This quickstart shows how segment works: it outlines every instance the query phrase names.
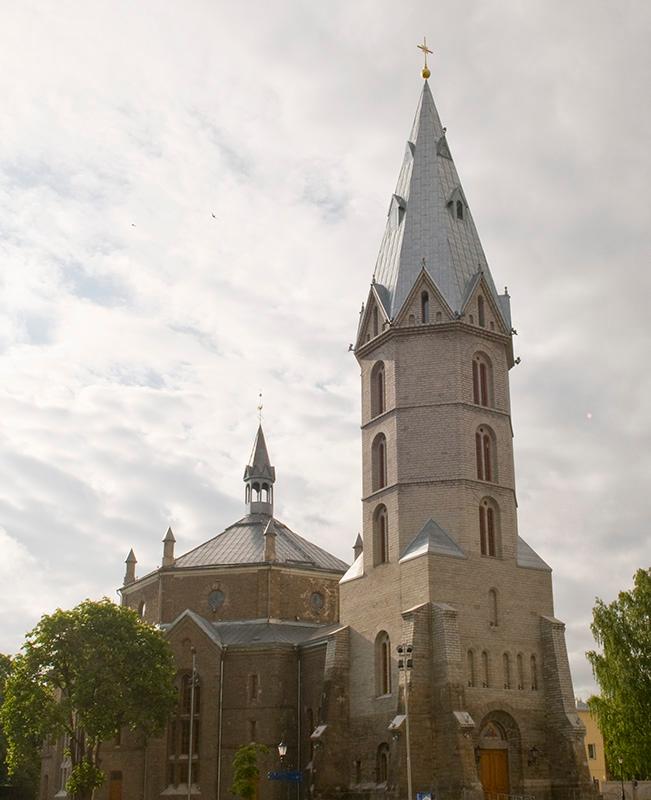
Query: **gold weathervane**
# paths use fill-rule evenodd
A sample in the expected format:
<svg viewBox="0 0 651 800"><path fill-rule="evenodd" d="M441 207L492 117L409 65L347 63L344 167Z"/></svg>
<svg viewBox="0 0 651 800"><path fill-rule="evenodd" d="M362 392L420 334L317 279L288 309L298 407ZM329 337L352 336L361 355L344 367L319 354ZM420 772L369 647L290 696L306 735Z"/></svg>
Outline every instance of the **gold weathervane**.
<svg viewBox="0 0 651 800"><path fill-rule="evenodd" d="M431 73L428 67L427 58L427 54L433 54L432 50L428 49L425 36L422 44L417 45L417 48L423 52L424 58L424 66L421 73L423 78L426 79L430 78Z"/></svg>

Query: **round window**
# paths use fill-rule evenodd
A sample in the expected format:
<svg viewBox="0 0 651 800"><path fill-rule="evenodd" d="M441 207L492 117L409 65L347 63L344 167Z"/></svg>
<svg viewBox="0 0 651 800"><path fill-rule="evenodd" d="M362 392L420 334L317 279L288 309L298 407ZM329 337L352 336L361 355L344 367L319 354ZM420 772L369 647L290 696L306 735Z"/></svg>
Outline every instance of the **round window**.
<svg viewBox="0 0 651 800"><path fill-rule="evenodd" d="M315 592L311 594L310 603L312 607L315 611L320 612L323 608L325 604L325 600L323 595L319 592Z"/></svg>
<svg viewBox="0 0 651 800"><path fill-rule="evenodd" d="M210 592L208 599L208 603L212 611L216 611L223 603L225 598L224 592L218 589Z"/></svg>

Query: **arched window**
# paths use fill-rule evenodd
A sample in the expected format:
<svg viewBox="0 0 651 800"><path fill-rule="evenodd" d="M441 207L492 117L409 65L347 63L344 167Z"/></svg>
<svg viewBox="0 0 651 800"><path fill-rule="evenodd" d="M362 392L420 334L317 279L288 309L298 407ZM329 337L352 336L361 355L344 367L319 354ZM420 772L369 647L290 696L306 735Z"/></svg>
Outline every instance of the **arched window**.
<svg viewBox="0 0 651 800"><path fill-rule="evenodd" d="M260 500L260 484L256 482L256 483L252 484L252 497L255 502L259 502Z"/></svg>
<svg viewBox="0 0 651 800"><path fill-rule="evenodd" d="M138 608L138 614L141 619L144 619L146 611L146 602L144 599L140 601Z"/></svg>
<svg viewBox="0 0 651 800"><path fill-rule="evenodd" d="M463 220L464 216L464 211L463 204L461 200L457 200L456 203L456 213L457 219Z"/></svg>
<svg viewBox="0 0 651 800"><path fill-rule="evenodd" d="M473 403L487 407L494 405L492 398L492 366L489 358L484 353L477 353L473 356L472 367L473 395Z"/></svg>
<svg viewBox="0 0 651 800"><path fill-rule="evenodd" d="M538 675L537 670L536 655L531 655L530 661L531 679L531 688L534 692L538 690Z"/></svg>
<svg viewBox="0 0 651 800"><path fill-rule="evenodd" d="M377 757L376 778L378 784L387 783L388 777L389 746L385 743L379 745L377 752Z"/></svg>
<svg viewBox="0 0 651 800"><path fill-rule="evenodd" d="M511 661L509 653L503 653L503 665L504 689L511 689Z"/></svg>
<svg viewBox="0 0 651 800"><path fill-rule="evenodd" d="M384 363L381 361L375 364L371 372L371 417L377 416L385 411L385 372Z"/></svg>
<svg viewBox="0 0 651 800"><path fill-rule="evenodd" d="M386 438L382 432L375 437L372 446L372 490L375 491L385 487L387 483L386 444Z"/></svg>
<svg viewBox="0 0 651 800"><path fill-rule="evenodd" d="M516 662L517 660L517 686L518 690L522 690L524 687L524 676L523 657L521 653L518 652Z"/></svg>
<svg viewBox="0 0 651 800"><path fill-rule="evenodd" d="M486 498L481 501L479 508L479 518L480 550L481 554L485 556L497 557L499 554L498 507L492 499Z"/></svg>
<svg viewBox="0 0 651 800"><path fill-rule="evenodd" d="M474 654L473 650L468 650L467 656L468 687L475 687L475 669Z"/></svg>
<svg viewBox="0 0 651 800"><path fill-rule="evenodd" d="M201 697L199 677L195 675L194 698L192 696L192 674L183 674L178 685L179 693L179 703L168 727L168 784L175 787L188 783L190 757L192 762L191 784L199 785L200 714L201 708ZM191 717L193 722L192 735L190 731Z"/></svg>
<svg viewBox="0 0 651 800"><path fill-rule="evenodd" d="M378 336L379 332L379 321L378 310L377 306L374 306L372 314L373 320L373 335L374 337Z"/></svg>
<svg viewBox="0 0 651 800"><path fill-rule="evenodd" d="M490 686L490 681L489 658L488 653L484 650L482 653L482 685L485 689Z"/></svg>
<svg viewBox="0 0 651 800"><path fill-rule="evenodd" d="M381 631L376 638L375 647L376 677L376 694L379 696L386 695L391 693L391 659L390 640L388 635L385 631Z"/></svg>
<svg viewBox="0 0 651 800"><path fill-rule="evenodd" d="M261 491L261 498L262 502L269 502L269 488L268 484L264 483L266 484L262 484Z"/></svg>
<svg viewBox="0 0 651 800"><path fill-rule="evenodd" d="M423 291L421 294L421 322L425 324L429 322L429 296L427 291Z"/></svg>
<svg viewBox="0 0 651 800"><path fill-rule="evenodd" d="M477 476L478 479L493 482L497 482L497 472L495 458L494 436L491 430L486 426L482 426L477 431L475 436Z"/></svg>
<svg viewBox="0 0 651 800"><path fill-rule="evenodd" d="M250 503L251 499L251 489L250 484L247 484L245 490L245 501L247 504Z"/></svg>
<svg viewBox="0 0 651 800"><path fill-rule="evenodd" d="M485 308L484 299L482 295L478 295L478 323L480 327L485 327Z"/></svg>
<svg viewBox="0 0 651 800"><path fill-rule="evenodd" d="M388 523L387 508L383 505L379 505L374 513L373 525L374 533L374 561L376 565L388 562L389 558Z"/></svg>
<svg viewBox="0 0 651 800"><path fill-rule="evenodd" d="M489 611L489 622L491 627L497 627L498 623L498 602L497 591L494 589L490 589L488 593Z"/></svg>

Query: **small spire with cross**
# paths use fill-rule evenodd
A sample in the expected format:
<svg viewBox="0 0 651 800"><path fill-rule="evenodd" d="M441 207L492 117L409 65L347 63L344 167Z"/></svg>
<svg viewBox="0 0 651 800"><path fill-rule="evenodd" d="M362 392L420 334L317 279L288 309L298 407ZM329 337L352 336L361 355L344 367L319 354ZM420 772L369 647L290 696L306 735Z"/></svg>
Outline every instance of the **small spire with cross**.
<svg viewBox="0 0 651 800"><path fill-rule="evenodd" d="M263 403L263 396L261 392L260 392L258 398L259 396L259 400L257 408L259 424L261 425L262 421Z"/></svg>
<svg viewBox="0 0 651 800"><path fill-rule="evenodd" d="M426 42L426 37L424 37L422 44L417 45L417 48L423 52L424 58L424 66L421 73L423 78L426 79L430 78L431 73L428 67L427 58L427 54L433 54L433 51L428 48Z"/></svg>

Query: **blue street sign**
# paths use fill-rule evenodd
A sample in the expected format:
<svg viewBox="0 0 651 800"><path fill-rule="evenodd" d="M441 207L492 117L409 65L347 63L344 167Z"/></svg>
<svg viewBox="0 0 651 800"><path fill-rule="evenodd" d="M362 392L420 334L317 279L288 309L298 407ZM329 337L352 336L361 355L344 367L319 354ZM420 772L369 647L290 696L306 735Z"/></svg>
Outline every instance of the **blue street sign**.
<svg viewBox="0 0 651 800"><path fill-rule="evenodd" d="M267 773L267 778L270 780L282 781L297 782L302 782L302 775L301 771L292 771L278 772L276 771Z"/></svg>

